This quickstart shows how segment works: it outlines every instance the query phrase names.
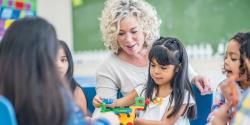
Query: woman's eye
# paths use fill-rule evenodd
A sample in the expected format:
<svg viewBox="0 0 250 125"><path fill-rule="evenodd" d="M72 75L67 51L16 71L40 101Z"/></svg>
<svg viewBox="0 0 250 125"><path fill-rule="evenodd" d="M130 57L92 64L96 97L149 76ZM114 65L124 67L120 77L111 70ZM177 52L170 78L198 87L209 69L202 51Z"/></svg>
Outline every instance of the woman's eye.
<svg viewBox="0 0 250 125"><path fill-rule="evenodd" d="M137 31L132 31L133 34L137 33Z"/></svg>
<svg viewBox="0 0 250 125"><path fill-rule="evenodd" d="M117 34L121 36L125 34L121 32Z"/></svg>

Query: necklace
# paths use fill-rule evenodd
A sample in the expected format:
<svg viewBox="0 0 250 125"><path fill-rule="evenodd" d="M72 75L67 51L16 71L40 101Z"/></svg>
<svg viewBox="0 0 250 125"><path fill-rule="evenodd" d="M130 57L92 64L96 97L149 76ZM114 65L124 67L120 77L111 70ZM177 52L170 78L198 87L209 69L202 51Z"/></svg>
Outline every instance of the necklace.
<svg viewBox="0 0 250 125"><path fill-rule="evenodd" d="M161 97L157 97L152 100L153 104L156 104L161 105L163 100L163 98Z"/></svg>

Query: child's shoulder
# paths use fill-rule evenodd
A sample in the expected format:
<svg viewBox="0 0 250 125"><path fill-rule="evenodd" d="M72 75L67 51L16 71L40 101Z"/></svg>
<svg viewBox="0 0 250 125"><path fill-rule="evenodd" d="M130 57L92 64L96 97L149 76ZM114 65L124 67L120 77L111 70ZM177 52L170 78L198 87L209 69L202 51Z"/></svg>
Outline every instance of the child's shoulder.
<svg viewBox="0 0 250 125"><path fill-rule="evenodd" d="M216 87L215 90L216 93L221 93L221 89L220 88L225 81L225 79L220 82L219 83Z"/></svg>
<svg viewBox="0 0 250 125"><path fill-rule="evenodd" d="M183 104L189 104L187 103L191 104L195 104L195 100L191 93L192 92L190 92L187 90L185 90L184 93L184 99Z"/></svg>
<svg viewBox="0 0 250 125"><path fill-rule="evenodd" d="M186 91L185 89L184 94L182 105L189 104L187 105L191 106L195 104L195 100L191 93L187 90ZM171 105L171 107L175 105L175 101L173 98Z"/></svg>

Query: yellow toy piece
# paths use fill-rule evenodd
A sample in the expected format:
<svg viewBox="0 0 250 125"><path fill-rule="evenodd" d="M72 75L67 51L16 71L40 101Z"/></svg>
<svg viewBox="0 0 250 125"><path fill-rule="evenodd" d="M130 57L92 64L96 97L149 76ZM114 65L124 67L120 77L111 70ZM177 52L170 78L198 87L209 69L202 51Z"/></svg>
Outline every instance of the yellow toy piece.
<svg viewBox="0 0 250 125"><path fill-rule="evenodd" d="M121 125L134 125L135 115L137 113L134 113L138 110L144 110L144 107L142 106L130 106L130 109L132 109L131 113L127 114L126 113L122 113L117 116L119 116L120 124Z"/></svg>
<svg viewBox="0 0 250 125"><path fill-rule="evenodd" d="M157 104L161 105L163 100L161 97L158 97L153 100L153 104Z"/></svg>

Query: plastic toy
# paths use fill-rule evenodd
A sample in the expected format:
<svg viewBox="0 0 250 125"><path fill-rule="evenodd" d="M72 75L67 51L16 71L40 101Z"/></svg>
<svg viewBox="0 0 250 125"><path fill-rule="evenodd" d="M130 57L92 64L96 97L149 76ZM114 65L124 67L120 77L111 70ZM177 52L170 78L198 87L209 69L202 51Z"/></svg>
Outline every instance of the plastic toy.
<svg viewBox="0 0 250 125"><path fill-rule="evenodd" d="M113 102L113 100L111 99L103 99L103 101L102 102L106 104L112 104Z"/></svg>
<svg viewBox="0 0 250 125"><path fill-rule="evenodd" d="M234 116L236 113L238 102L239 98L238 100L238 94L237 87L235 83L230 83L232 84L229 84L231 90L232 102L232 115Z"/></svg>
<svg viewBox="0 0 250 125"><path fill-rule="evenodd" d="M114 108L106 107L106 104L112 104L113 102L108 99L104 99L103 102L100 107L101 108L101 112L113 112L117 115L118 115L120 121L120 125L131 125L135 124L133 123L136 116L136 111L140 111L144 110L144 107L148 104L149 104L150 101L147 99L146 101L144 97L137 97L135 100L135 105L128 107L116 107Z"/></svg>

